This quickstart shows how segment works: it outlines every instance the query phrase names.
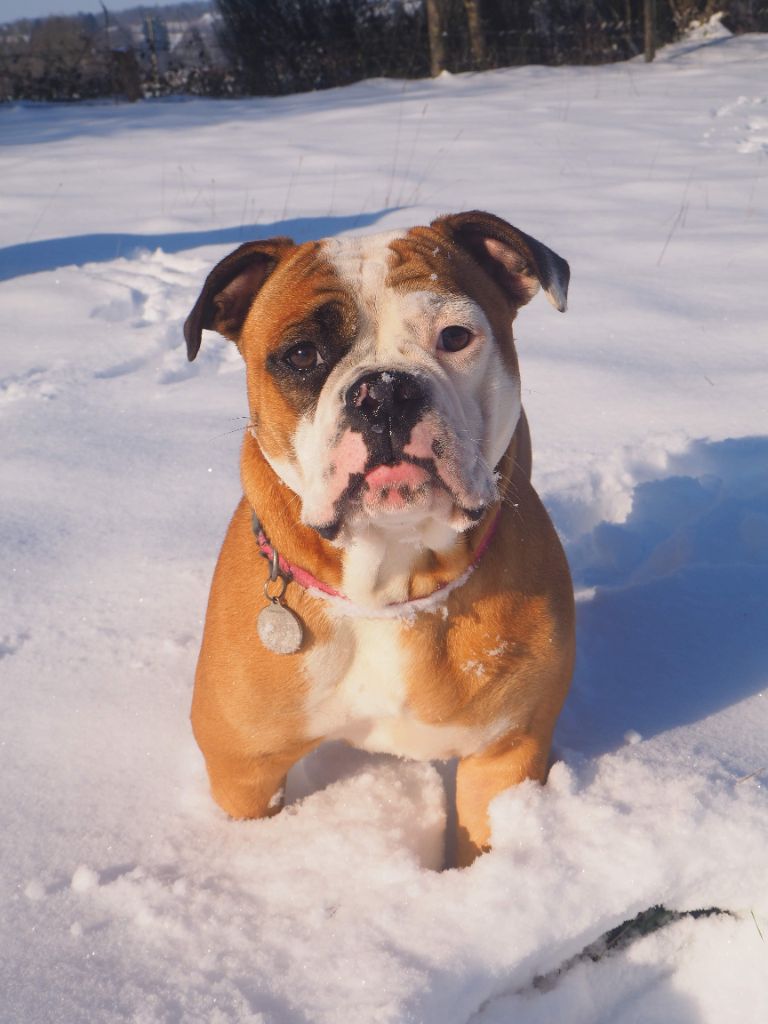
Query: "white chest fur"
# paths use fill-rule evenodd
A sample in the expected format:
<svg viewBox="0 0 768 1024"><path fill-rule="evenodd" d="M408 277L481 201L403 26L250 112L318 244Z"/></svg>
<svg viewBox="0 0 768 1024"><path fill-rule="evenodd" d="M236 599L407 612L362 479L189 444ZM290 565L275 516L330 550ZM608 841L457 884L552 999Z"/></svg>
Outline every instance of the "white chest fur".
<svg viewBox="0 0 768 1024"><path fill-rule="evenodd" d="M345 740L362 749L425 760L464 756L482 749L490 740L495 731L482 726L435 725L423 722L414 715L408 704L408 690L418 686L418 667L408 655L407 634L409 623L396 619L355 619L341 621L335 640L307 656L306 670L311 686L306 709L311 736Z"/></svg>

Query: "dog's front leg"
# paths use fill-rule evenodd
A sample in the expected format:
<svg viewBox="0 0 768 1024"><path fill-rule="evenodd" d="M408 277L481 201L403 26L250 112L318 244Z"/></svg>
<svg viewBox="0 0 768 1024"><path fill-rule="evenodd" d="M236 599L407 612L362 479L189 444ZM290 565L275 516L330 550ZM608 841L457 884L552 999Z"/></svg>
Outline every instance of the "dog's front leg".
<svg viewBox="0 0 768 1024"><path fill-rule="evenodd" d="M545 782L547 771L551 736L549 732L545 734L530 733L506 738L479 754L466 757L459 762L456 785L457 831L456 854L458 867L467 867L480 854L489 849L490 827L488 808L490 801L504 790L527 779Z"/></svg>
<svg viewBox="0 0 768 1024"><path fill-rule="evenodd" d="M212 796L221 808L233 819L248 819L261 818L277 814L283 805L285 779L289 769L312 748L312 744L289 752L273 755L237 756L227 753L206 754L206 764Z"/></svg>

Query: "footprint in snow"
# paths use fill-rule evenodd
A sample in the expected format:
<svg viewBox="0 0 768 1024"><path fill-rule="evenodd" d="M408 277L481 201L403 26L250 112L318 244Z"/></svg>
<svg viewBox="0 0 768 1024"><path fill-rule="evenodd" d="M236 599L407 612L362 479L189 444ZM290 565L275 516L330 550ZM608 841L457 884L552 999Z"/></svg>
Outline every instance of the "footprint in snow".
<svg viewBox="0 0 768 1024"><path fill-rule="evenodd" d="M202 271L196 262L184 256L168 254L158 250L153 253L141 253L135 258L117 260L103 267L94 267L91 272L101 280L106 300L91 310L91 317L101 319L119 330L120 326L140 333L141 349L139 353L120 360L97 371L94 377L106 380L140 371L148 365L157 366L158 382L164 385L179 384L203 372L229 372L240 368L241 363L232 345L213 338L195 364L188 363L182 330L183 320L194 302Z"/></svg>
<svg viewBox="0 0 768 1024"><path fill-rule="evenodd" d="M8 634L0 635L0 659L10 656L18 652L20 648L24 645L29 638L29 634L25 633L14 633Z"/></svg>
<svg viewBox="0 0 768 1024"><path fill-rule="evenodd" d="M768 117L755 117L748 120L747 125L747 136L742 140L738 146L738 151L742 153L748 153L761 152L768 153Z"/></svg>
<svg viewBox="0 0 768 1024"><path fill-rule="evenodd" d="M34 367L20 374L9 376L0 380L0 404L8 404L12 402L28 398L35 398L47 400L54 399L60 393L60 389L54 382L50 380L49 371L42 367Z"/></svg>
<svg viewBox="0 0 768 1024"><path fill-rule="evenodd" d="M712 112L713 126L703 133L703 138L709 144L723 139L728 146L734 145L733 137L736 136L735 145L738 152L748 154L759 152L768 153L768 110L766 116L754 115L755 109L768 106L768 97L760 96L749 97L741 95L734 102L725 104Z"/></svg>

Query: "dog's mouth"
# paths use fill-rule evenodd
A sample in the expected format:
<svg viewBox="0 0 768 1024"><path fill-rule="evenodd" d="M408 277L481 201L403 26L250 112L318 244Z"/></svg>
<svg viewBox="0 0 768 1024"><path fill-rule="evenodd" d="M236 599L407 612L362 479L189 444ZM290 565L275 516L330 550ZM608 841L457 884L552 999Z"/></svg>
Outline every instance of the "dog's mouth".
<svg viewBox="0 0 768 1024"><path fill-rule="evenodd" d="M371 511L387 513L397 512L429 499L435 473L413 462L401 461L393 465L379 465L364 475L364 486L361 492L362 505Z"/></svg>
<svg viewBox="0 0 768 1024"><path fill-rule="evenodd" d="M364 519L382 526L397 527L431 514L437 515L451 523L458 532L481 519L487 507L485 503L473 508L464 507L440 476L433 460L402 457L400 461L368 467L364 472L351 475L347 486L334 505L334 518L330 523L315 527L318 533L326 539L332 540L338 537L344 525L354 520Z"/></svg>

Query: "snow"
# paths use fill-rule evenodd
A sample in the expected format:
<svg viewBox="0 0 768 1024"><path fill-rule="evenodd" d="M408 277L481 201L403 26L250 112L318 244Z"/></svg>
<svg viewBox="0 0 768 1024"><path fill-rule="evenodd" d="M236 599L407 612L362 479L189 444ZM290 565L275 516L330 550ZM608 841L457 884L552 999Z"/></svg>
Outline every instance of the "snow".
<svg viewBox="0 0 768 1024"><path fill-rule="evenodd" d="M415 82L374 81L341 90L275 100L1 107L0 390L0 526L5 584L0 593L0 741L3 757L0 956L2 1022L204 1022L490 1024L566 1020L571 1024L761 1024L768 1019L768 628L768 377L765 291L768 184L768 36L729 37L722 30L669 47L653 65L517 69ZM546 788L525 784L493 803L494 850L466 871L440 871L451 770L328 746L311 756L289 778L286 810L266 822L232 823L212 805L187 720L193 672L214 558L239 492L236 461L246 414L242 368L235 347L209 334L195 364L187 364L180 327L210 266L243 239L280 233L306 238L347 231L390 230L463 208L488 208L567 256L574 272L568 314L560 318L540 299L521 313L517 329L526 408L533 428L536 482L567 545L579 598L579 654L575 683L556 736L557 760ZM660 903L681 916L594 959L580 954L624 922Z"/></svg>

